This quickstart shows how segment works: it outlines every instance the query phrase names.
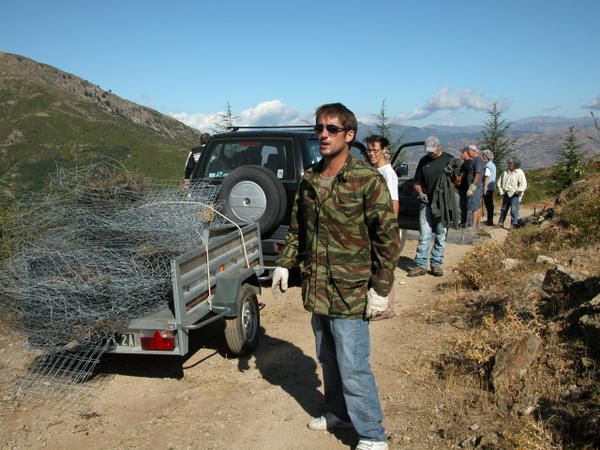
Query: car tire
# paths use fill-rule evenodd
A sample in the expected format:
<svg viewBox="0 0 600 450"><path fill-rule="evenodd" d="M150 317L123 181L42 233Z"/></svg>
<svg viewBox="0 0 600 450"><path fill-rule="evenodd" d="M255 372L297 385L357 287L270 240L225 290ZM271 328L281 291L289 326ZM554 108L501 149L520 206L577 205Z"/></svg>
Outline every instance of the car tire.
<svg viewBox="0 0 600 450"><path fill-rule="evenodd" d="M251 287L247 285L243 285L240 290L237 305L238 309L236 318L225 319L225 337L228 349L235 355L245 355L255 350L259 342L260 316L260 312L256 295Z"/></svg>
<svg viewBox="0 0 600 450"><path fill-rule="evenodd" d="M249 165L237 168L224 179L219 192L218 199L224 203L224 214L238 224L243 223L258 222L261 234L266 236L275 229L282 221L285 215L287 204L286 192L282 184L271 171L260 166Z"/></svg>

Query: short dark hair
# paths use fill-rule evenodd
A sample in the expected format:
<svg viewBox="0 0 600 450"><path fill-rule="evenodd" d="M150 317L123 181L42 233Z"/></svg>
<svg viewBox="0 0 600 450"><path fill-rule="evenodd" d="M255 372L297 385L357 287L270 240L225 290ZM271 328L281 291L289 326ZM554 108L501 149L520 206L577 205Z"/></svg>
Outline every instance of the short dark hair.
<svg viewBox="0 0 600 450"><path fill-rule="evenodd" d="M318 107L315 113L316 118L323 115L330 116L335 116L339 118L342 124L346 130L350 130L357 131L357 122L355 114L344 105L341 103L331 103L329 104L325 104Z"/></svg>
<svg viewBox="0 0 600 450"><path fill-rule="evenodd" d="M379 135L369 135L365 140L368 146L369 145L379 143L381 148L385 148L389 146L389 141L386 137Z"/></svg>

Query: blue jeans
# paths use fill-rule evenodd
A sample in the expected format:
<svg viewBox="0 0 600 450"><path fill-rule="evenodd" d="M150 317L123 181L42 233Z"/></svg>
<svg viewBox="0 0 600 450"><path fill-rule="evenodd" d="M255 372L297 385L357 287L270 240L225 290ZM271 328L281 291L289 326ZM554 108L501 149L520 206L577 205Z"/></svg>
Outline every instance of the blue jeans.
<svg viewBox="0 0 600 450"><path fill-rule="evenodd" d="M440 220L436 220L432 217L430 204L421 204L419 220L420 224L420 233L415 260L416 265L423 268L428 269L431 261L431 266L441 267L443 263L447 230L443 225ZM434 236L434 241L433 250L431 247L432 233Z"/></svg>
<svg viewBox="0 0 600 450"><path fill-rule="evenodd" d="M520 203L520 199L518 195L514 195L511 197L506 193L504 193L503 198L503 202L500 211L499 222L502 226L507 216L507 214L510 207L511 221L511 226L514 227L518 226Z"/></svg>
<svg viewBox="0 0 600 450"><path fill-rule="evenodd" d="M342 419L350 419L360 438L375 441L388 441L381 422L383 418L375 380L369 361L370 351L369 323L361 319L345 319L313 314L311 320L316 342L317 357L322 366L326 409Z"/></svg>

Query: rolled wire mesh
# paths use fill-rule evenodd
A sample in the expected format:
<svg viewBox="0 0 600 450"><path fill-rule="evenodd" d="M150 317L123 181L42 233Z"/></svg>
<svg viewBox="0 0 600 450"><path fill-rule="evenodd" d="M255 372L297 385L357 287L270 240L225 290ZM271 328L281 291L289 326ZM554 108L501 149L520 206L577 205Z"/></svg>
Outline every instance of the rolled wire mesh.
<svg viewBox="0 0 600 450"><path fill-rule="evenodd" d="M132 321L166 306L171 298L170 259L204 245L202 230L225 222L212 208L217 208L216 188L201 183L185 190L178 182L159 182L135 176L118 165L104 162L95 165L57 173L47 193L29 196L21 201L4 225L4 237L13 251L0 268L0 318L10 330L24 335L30 347L43 350L46 354L30 367L32 376L23 386L38 386L36 380L52 377L56 382L43 382L44 392L65 395L57 388L77 384L89 378L102 353L106 351L115 332Z"/></svg>

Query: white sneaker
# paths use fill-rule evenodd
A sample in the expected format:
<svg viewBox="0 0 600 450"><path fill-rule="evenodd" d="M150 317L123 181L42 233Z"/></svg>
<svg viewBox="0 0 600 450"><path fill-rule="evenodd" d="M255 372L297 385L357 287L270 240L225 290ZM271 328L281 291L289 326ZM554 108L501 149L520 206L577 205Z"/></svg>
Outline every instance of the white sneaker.
<svg viewBox="0 0 600 450"><path fill-rule="evenodd" d="M333 413L328 412L324 415L313 419L307 425L309 429L316 430L330 430L336 428L351 428L353 424L349 421L346 421L339 418Z"/></svg>
<svg viewBox="0 0 600 450"><path fill-rule="evenodd" d="M387 442L381 441L373 441L365 440L361 439L358 444L356 448L356 450L387 450L388 446Z"/></svg>

